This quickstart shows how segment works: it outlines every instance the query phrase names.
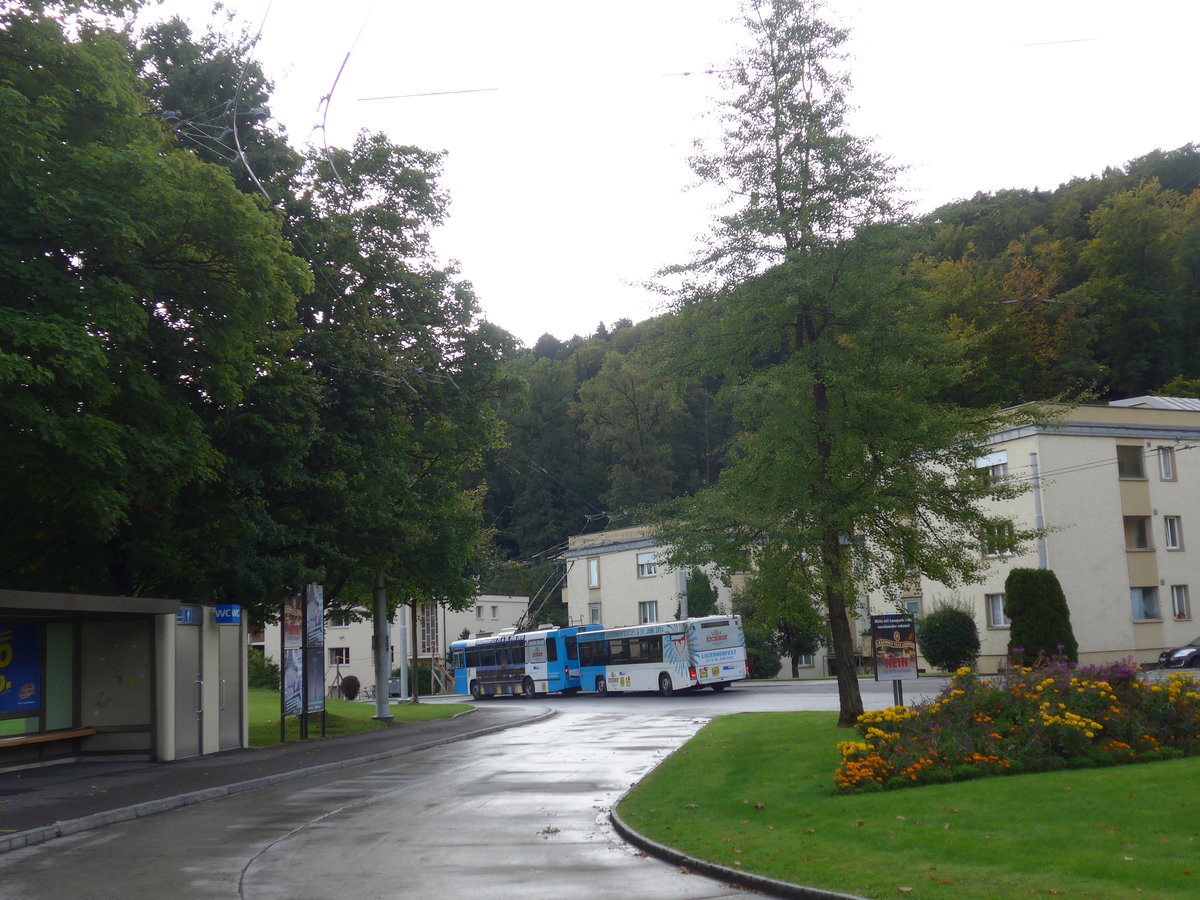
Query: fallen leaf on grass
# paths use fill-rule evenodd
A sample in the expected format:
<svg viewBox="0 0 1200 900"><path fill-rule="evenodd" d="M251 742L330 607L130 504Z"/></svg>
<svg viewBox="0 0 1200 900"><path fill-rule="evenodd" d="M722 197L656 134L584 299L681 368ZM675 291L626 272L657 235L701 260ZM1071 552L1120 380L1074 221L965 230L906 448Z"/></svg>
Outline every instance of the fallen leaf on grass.
<svg viewBox="0 0 1200 900"><path fill-rule="evenodd" d="M897 891L903 893L908 893L913 891L913 888L909 886L898 886Z"/></svg>

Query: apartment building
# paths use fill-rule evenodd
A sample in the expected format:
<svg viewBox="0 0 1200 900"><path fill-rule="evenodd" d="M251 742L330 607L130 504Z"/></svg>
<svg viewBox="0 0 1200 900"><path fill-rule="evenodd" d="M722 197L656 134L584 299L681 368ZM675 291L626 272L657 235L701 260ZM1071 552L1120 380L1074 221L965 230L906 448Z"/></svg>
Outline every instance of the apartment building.
<svg viewBox="0 0 1200 900"><path fill-rule="evenodd" d="M1065 592L1082 663L1127 659L1154 664L1161 649L1181 645L1196 636L1190 591L1200 584L1200 399L1143 397L1070 409L1060 421L1016 428L997 435L990 454L978 462L992 478L1020 480L1031 488L1021 496L995 504L996 526L985 537L985 554L991 562L983 582L956 590L925 580L904 601L918 616L943 601L966 601L974 608L982 642L980 671L993 671L1005 661L1010 623L1004 614L1004 582L1013 567L1051 569ZM1038 525L1045 527L1046 536L1028 547L1014 549L1008 539L1013 530ZM875 612L883 611L884 603L872 597ZM1189 530L1195 530L1192 549L1187 542Z"/></svg>

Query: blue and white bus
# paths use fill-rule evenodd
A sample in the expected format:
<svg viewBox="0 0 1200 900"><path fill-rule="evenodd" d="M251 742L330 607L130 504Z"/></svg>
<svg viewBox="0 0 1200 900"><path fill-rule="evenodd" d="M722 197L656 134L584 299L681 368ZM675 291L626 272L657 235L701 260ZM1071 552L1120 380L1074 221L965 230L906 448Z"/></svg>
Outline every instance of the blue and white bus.
<svg viewBox="0 0 1200 900"><path fill-rule="evenodd" d="M600 625L562 627L546 626L531 632L503 632L497 635L457 641L451 644L456 693L479 698L510 695L530 697L546 693L574 693L580 689L577 635Z"/></svg>
<svg viewBox="0 0 1200 900"><path fill-rule="evenodd" d="M603 694L620 691L657 691L666 697L678 690L711 687L718 692L748 675L744 635L739 616L707 616L680 621L595 630L579 635L580 683L582 691Z"/></svg>

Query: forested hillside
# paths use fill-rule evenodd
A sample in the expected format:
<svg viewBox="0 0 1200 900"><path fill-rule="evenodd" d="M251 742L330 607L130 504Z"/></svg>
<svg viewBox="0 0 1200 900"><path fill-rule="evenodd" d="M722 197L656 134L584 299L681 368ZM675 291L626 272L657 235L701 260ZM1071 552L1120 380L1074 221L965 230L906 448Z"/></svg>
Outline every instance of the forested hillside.
<svg viewBox="0 0 1200 900"><path fill-rule="evenodd" d="M971 344L972 373L951 391L952 399L978 406L1084 396L1100 401L1157 392L1195 396L1200 380L1200 147L1189 145L1172 151L1159 151L1050 190L1010 190L946 204L920 221L902 224L908 265L925 291L954 315L954 329ZM532 559L574 534L632 522L639 508L714 482L736 428L728 406L717 399L722 380L695 375L708 348L680 331L678 316L671 314L634 325L627 321L599 325L594 334L562 341L548 334L507 361L508 371L522 379L524 389L504 413L510 446L490 460L488 505L503 555Z"/></svg>

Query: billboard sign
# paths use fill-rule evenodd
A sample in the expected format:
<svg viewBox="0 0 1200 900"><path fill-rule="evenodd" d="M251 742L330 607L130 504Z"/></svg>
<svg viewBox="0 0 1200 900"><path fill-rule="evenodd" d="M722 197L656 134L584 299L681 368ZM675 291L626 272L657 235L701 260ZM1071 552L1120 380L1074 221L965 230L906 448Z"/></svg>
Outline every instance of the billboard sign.
<svg viewBox="0 0 1200 900"><path fill-rule="evenodd" d="M875 677L877 681L897 681L917 678L917 653L915 629L915 620L911 615L895 614L871 616L872 644L875 666Z"/></svg>

